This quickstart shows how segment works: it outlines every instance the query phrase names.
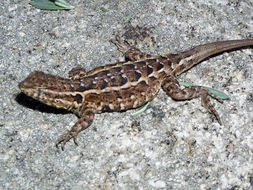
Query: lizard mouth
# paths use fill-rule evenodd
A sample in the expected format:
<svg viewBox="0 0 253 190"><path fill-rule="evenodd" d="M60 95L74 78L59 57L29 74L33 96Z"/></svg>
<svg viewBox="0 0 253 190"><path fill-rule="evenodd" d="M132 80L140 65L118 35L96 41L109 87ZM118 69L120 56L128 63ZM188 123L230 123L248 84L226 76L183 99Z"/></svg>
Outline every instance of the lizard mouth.
<svg viewBox="0 0 253 190"><path fill-rule="evenodd" d="M27 81L25 80L21 82L18 84L19 89L23 92L27 89L29 88L29 85L31 87Z"/></svg>

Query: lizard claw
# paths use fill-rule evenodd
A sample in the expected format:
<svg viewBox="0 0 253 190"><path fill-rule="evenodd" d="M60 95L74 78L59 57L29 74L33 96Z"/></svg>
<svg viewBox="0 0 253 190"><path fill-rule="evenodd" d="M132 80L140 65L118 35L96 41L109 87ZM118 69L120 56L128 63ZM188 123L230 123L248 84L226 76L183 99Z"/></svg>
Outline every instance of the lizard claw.
<svg viewBox="0 0 253 190"><path fill-rule="evenodd" d="M61 148L63 152L64 151L64 147L67 142L72 138L73 138L75 144L78 145L76 140L77 138L77 134L74 133L70 131L68 131L68 132L60 136L56 142L56 144L55 144L58 149L60 144L61 144Z"/></svg>
<svg viewBox="0 0 253 190"><path fill-rule="evenodd" d="M78 135L74 136L73 137L74 144L78 146L77 140L77 136Z"/></svg>

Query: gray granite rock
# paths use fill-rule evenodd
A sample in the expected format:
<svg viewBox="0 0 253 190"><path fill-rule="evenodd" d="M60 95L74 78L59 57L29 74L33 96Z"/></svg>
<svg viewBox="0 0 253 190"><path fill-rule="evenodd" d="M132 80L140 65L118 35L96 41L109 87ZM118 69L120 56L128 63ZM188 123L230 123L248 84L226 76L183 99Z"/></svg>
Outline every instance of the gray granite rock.
<svg viewBox="0 0 253 190"><path fill-rule="evenodd" d="M45 107L29 99L20 98L18 84L32 71L37 70L56 75L67 77L69 71L80 64L87 70L123 59L123 55L108 41L117 34L129 37L129 27L147 28L145 37L134 39L143 51L159 54L184 50L198 44L221 40L253 38L253 4L252 0L236 1L221 0L217 1L204 0L194 1L129 1L73 1L72 4L81 8L84 12L58 11L44 11L33 8L25 1L9 1L5 0L0 3L0 116L0 189L141 189L253 189L253 82L253 49L245 49L223 54L206 60L183 75L182 80L216 88L228 94L231 99L221 104L213 100L224 124L222 127L201 107L199 99L183 102L172 101L162 90L147 111L136 117L132 116L133 110L122 113L108 113L97 115L91 127L81 133L78 137L79 146L75 146L72 141L67 144L64 152L56 149L54 144L57 138L74 124L77 120L76 116ZM129 22L124 23L129 16L133 19ZM101 7L106 8L107 12L102 11Z"/></svg>

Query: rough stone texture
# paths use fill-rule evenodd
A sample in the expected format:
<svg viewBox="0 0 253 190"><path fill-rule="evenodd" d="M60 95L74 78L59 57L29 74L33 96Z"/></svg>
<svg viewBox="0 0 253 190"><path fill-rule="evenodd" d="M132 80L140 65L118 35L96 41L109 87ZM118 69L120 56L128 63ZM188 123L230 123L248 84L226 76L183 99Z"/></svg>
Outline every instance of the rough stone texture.
<svg viewBox="0 0 253 190"><path fill-rule="evenodd" d="M253 82L253 48L223 54L203 62L182 76L182 80L216 88L230 95L230 100L220 104L213 101L225 125L221 126L201 107L199 99L188 102L174 102L161 91L148 110L138 117L132 117L133 110L122 113L108 113L97 115L91 127L79 135L78 140L79 146L75 146L72 141L67 144L64 152L56 149L54 144L58 136L70 128L78 120L73 114L66 114L53 110L41 109L41 105L28 99L25 106L15 100L20 92L17 85L32 71L37 70L66 77L69 70L76 66L81 65L88 70L97 66L122 60L123 56L109 40L117 34L124 34L128 25L151 28L155 43L137 43L142 50L152 53L165 53L183 50L198 44L220 40L253 38L253 0L223 0L215 1L209 0L169 1L141 0L137 2L128 0L118 1L73 1L72 4L81 8L84 12L58 11L43 11L31 7L28 0L16 0L12 1L2 0L0 4L0 115L0 189L146 189L253 189ZM129 15L132 19L129 24L124 22ZM102 12L101 7L105 8L109 12Z"/></svg>

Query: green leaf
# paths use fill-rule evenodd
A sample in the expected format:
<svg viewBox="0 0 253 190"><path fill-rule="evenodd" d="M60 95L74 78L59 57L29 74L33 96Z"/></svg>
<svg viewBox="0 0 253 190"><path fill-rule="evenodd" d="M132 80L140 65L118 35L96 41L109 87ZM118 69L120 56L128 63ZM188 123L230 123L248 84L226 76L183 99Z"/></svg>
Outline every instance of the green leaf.
<svg viewBox="0 0 253 190"><path fill-rule="evenodd" d="M67 2L64 0L56 0L55 3L56 5L62 7L66 9L74 9L75 7L71 5Z"/></svg>
<svg viewBox="0 0 253 190"><path fill-rule="evenodd" d="M29 3L36 8L46 10L59 10L74 9L75 7L71 5L64 0L58 0L54 1L48 0L33 0Z"/></svg>
<svg viewBox="0 0 253 190"><path fill-rule="evenodd" d="M213 94L213 95L218 97L219 98L223 100L229 99L229 96L224 93L220 91L209 87L202 86L200 87L203 87L209 90L209 92ZM196 86L200 86L200 85L193 84L185 82L179 82L180 85L187 87Z"/></svg>
<svg viewBox="0 0 253 190"><path fill-rule="evenodd" d="M125 19L124 23L126 23L130 21L131 20L133 19L131 18L133 17L129 16Z"/></svg>
<svg viewBox="0 0 253 190"><path fill-rule="evenodd" d="M144 106L140 108L131 115L135 116L140 115L142 113L147 110L148 106L149 106L150 102L147 102Z"/></svg>

